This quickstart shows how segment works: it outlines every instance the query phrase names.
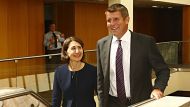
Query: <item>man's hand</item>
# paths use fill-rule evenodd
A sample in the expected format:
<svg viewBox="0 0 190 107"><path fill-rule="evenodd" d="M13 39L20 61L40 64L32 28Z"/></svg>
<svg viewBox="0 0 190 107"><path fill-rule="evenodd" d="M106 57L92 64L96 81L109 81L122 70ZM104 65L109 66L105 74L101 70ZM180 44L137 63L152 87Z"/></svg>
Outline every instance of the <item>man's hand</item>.
<svg viewBox="0 0 190 107"><path fill-rule="evenodd" d="M162 98L164 96L163 92L159 89L154 89L151 94L151 98L158 99Z"/></svg>
<svg viewBox="0 0 190 107"><path fill-rule="evenodd" d="M52 45L55 41L53 37L52 36L49 40L49 41Z"/></svg>
<svg viewBox="0 0 190 107"><path fill-rule="evenodd" d="M66 37L65 36L63 33L59 36L62 38Z"/></svg>

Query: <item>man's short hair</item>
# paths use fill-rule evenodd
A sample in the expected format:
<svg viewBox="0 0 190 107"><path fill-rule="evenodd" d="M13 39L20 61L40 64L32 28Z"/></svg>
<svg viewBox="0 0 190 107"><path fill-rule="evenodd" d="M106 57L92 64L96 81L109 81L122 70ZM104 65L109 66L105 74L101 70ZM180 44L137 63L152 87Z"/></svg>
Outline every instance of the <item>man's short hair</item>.
<svg viewBox="0 0 190 107"><path fill-rule="evenodd" d="M118 11L120 12L123 18L127 17L128 15L129 17L128 10L124 5L117 3L115 4L113 4L107 8L106 12L110 12L110 13Z"/></svg>

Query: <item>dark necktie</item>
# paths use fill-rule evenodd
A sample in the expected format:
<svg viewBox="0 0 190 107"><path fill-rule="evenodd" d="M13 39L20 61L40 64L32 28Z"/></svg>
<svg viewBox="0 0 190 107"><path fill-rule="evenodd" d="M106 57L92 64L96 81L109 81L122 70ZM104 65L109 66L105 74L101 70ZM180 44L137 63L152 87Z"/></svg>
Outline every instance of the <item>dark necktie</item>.
<svg viewBox="0 0 190 107"><path fill-rule="evenodd" d="M118 40L119 43L118 46L116 54L116 79L117 93L118 97L122 103L125 103L126 99L125 87L124 83L124 79L123 64L123 52L121 44L121 40Z"/></svg>
<svg viewBox="0 0 190 107"><path fill-rule="evenodd" d="M54 43L54 47L57 48L57 38L54 32L53 33Z"/></svg>

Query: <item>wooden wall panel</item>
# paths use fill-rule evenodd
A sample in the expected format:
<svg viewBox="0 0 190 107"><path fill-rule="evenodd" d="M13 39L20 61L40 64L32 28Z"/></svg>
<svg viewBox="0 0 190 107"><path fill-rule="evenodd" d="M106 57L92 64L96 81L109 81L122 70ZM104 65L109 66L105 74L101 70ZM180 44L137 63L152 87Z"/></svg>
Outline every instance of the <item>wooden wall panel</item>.
<svg viewBox="0 0 190 107"><path fill-rule="evenodd" d="M0 30L1 30L0 34L1 42L0 41L1 51L3 48L3 53L0 53L0 59L5 58L18 57L32 55L39 55L43 54L43 45L44 25L44 11L43 0L20 0L14 1L16 0L9 1L5 0L1 0L0 3L0 12L1 19Z"/></svg>
<svg viewBox="0 0 190 107"><path fill-rule="evenodd" d="M104 13L107 7L107 4L99 4L91 3L75 2L75 35L81 38L83 41L85 45L85 49L94 49L96 48L96 44L97 40L108 34L107 32L106 23L105 15Z"/></svg>
<svg viewBox="0 0 190 107"><path fill-rule="evenodd" d="M170 9L166 8L134 8L134 27L134 31L137 32L147 34L151 36L155 37L156 41L158 42L175 41L179 41L183 39L181 38L182 32L182 9L180 8L174 8Z"/></svg>
<svg viewBox="0 0 190 107"><path fill-rule="evenodd" d="M184 64L190 64L190 29L189 31L190 27L190 19L189 21L190 17L190 6L186 6L188 7L184 7L183 10L183 41L185 41L187 42L182 45L183 46L182 50L183 49L182 59Z"/></svg>
<svg viewBox="0 0 190 107"><path fill-rule="evenodd" d="M28 7L31 7L28 10L28 22L29 26L28 27L29 31L28 44L28 56L39 55L45 54L44 53L44 48L43 44L44 36L44 0L29 0L28 3ZM38 58L34 59L31 59L27 61L30 62L28 66L33 65L33 67L35 70L36 65L42 66L40 68L36 68L36 71L34 70L32 70L32 73L29 69L27 74L40 73L45 72L44 64L45 62L45 58Z"/></svg>
<svg viewBox="0 0 190 107"><path fill-rule="evenodd" d="M44 0L1 0L0 3L0 51L1 49L0 55L0 59L9 58L19 57L44 54L43 49L43 45L44 25ZM18 72L16 67L21 67L33 64L33 65L40 64L44 64L44 60L43 59L39 61L38 59L30 61L28 60L23 60L18 62L17 65L13 62L5 62L7 63L0 62L0 68L8 68L6 69L0 70L0 78L9 77L14 75L15 77L15 72L12 71L17 71L18 74ZM27 73L25 70L19 70L20 74ZM32 73L29 70L28 73Z"/></svg>
<svg viewBox="0 0 190 107"><path fill-rule="evenodd" d="M74 2L58 2L57 4L56 2L56 7L58 7L54 10L56 10L56 16L57 20L56 18L57 26L58 30L65 34L65 37L73 36L75 32L75 19L74 21L75 17Z"/></svg>
<svg viewBox="0 0 190 107"><path fill-rule="evenodd" d="M2 0L0 2L0 52L1 50L0 55L0 59L3 58L7 58L8 56L8 52L7 47L8 49L7 45L8 39L6 35L7 35L7 0L2 1Z"/></svg>
<svg viewBox="0 0 190 107"><path fill-rule="evenodd" d="M7 42L8 48L9 57L18 57L25 56L29 55L27 53L28 48L27 50L28 31L27 27L28 25L27 6L27 2L26 0L22 0L16 1L14 0L9 3L7 11L8 18L7 22L8 21L7 27L8 31L7 36L9 41Z"/></svg>
<svg viewBox="0 0 190 107"><path fill-rule="evenodd" d="M32 7L28 9L28 26L29 24L28 29L29 29L28 34L29 32L28 44L29 50L28 48L28 53L29 57L31 55L39 55L44 53L43 41L44 37L44 13L43 0L29 0L28 5L30 7Z"/></svg>
<svg viewBox="0 0 190 107"><path fill-rule="evenodd" d="M152 9L146 8L148 9L140 8L135 8L134 11L134 25L133 23L134 28L133 28L135 32L143 33L153 36L155 36L155 31L156 27L155 25L156 19L155 21L154 14L155 13ZM147 20L144 20L145 19Z"/></svg>
<svg viewBox="0 0 190 107"><path fill-rule="evenodd" d="M54 9L54 14L53 18L55 23L56 21L57 29L66 35L64 36L66 37L73 36L77 36L81 39L82 39L85 45L84 49L87 50L96 48L96 44L97 40L108 34L106 26L106 22L105 15L104 13L107 7L107 4L92 3L78 2L58 2L54 3L50 3L49 5L53 5ZM88 54L87 52L87 57L86 61L92 63L96 62L96 55L94 53L90 52Z"/></svg>

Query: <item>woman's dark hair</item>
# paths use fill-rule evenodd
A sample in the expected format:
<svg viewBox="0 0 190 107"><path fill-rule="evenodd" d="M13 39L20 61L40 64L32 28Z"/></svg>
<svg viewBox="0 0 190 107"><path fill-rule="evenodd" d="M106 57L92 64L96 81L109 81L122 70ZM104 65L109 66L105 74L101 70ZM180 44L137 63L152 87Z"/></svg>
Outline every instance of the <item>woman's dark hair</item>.
<svg viewBox="0 0 190 107"><path fill-rule="evenodd" d="M64 62L65 63L69 63L70 58L69 57L67 54L67 52L69 45L72 41L78 42L81 46L83 48L84 47L84 43L82 42L83 41L78 38L74 36L73 36L71 37L66 38L64 42L63 41L63 45L61 54L61 58ZM81 60L82 62L84 59L84 48L83 50L83 56Z"/></svg>

